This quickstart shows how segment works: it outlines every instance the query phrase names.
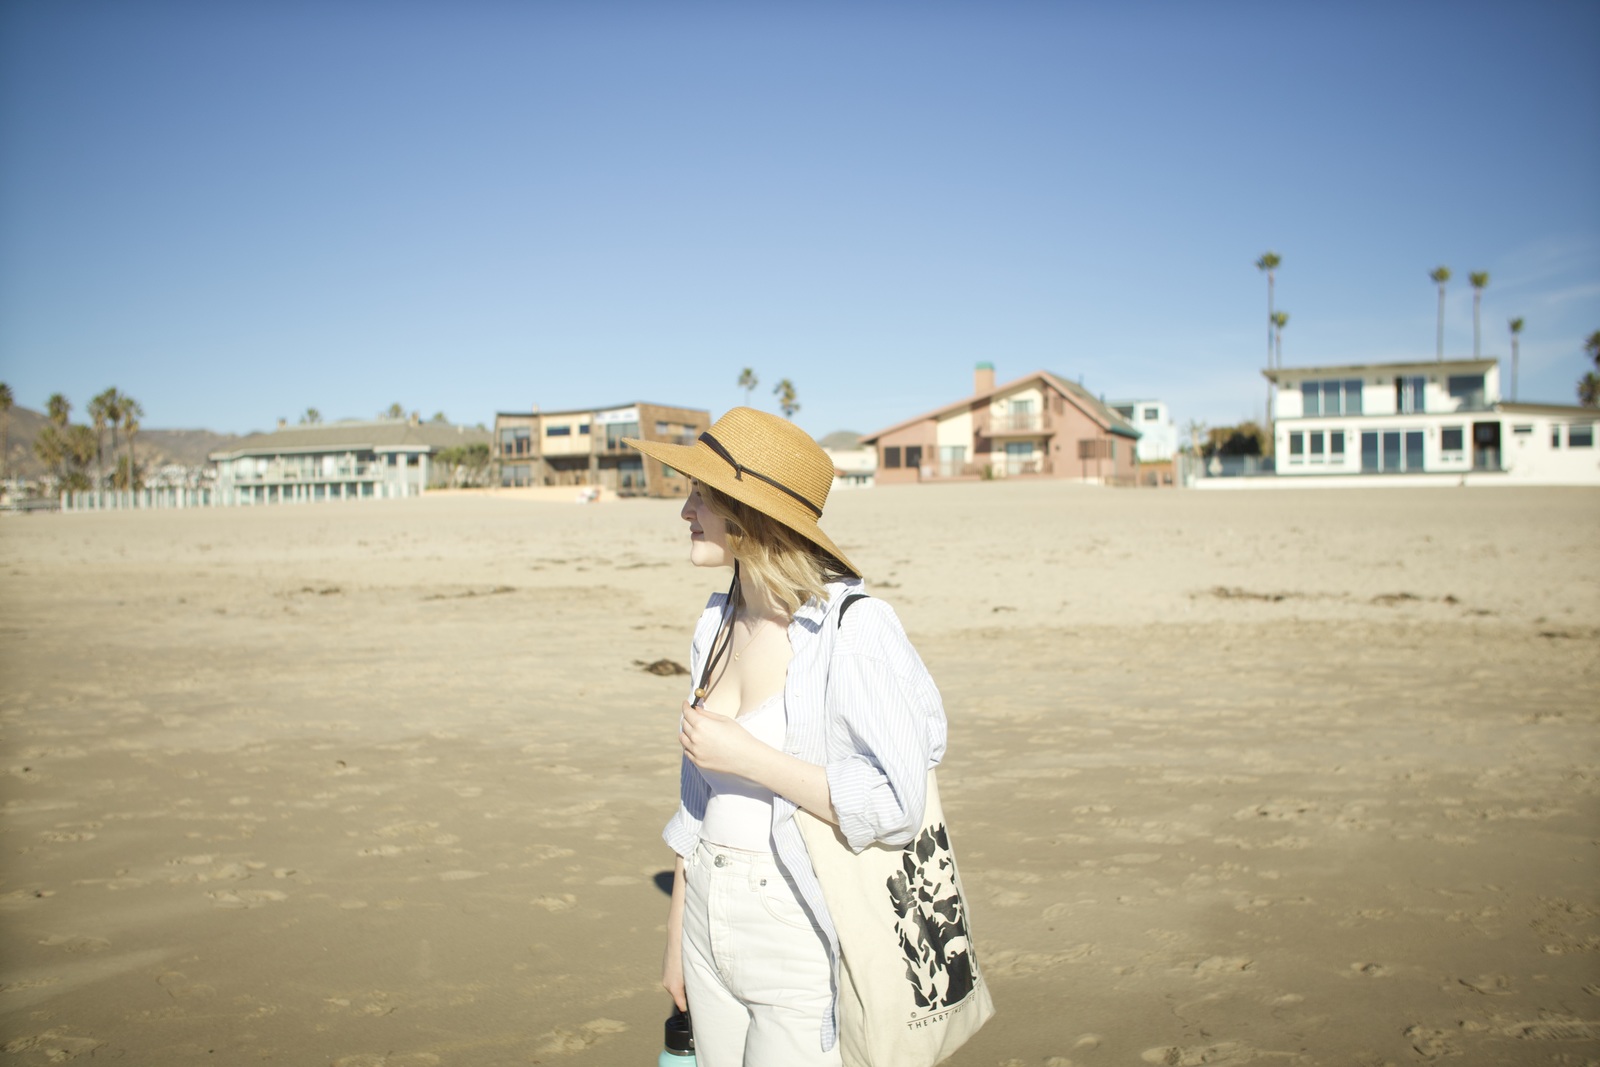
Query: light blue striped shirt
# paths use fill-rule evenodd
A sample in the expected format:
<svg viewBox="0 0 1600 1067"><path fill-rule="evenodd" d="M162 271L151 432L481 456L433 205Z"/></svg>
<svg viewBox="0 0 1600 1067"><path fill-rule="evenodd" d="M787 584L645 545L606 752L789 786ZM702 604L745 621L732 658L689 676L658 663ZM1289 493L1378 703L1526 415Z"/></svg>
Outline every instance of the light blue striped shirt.
<svg viewBox="0 0 1600 1067"><path fill-rule="evenodd" d="M784 751L824 768L842 833L857 853L875 841L898 847L909 843L921 825L928 770L941 761L946 747L946 720L939 692L891 607L874 597L854 602L841 629L837 610L844 597L863 589L859 578L828 584L826 601L811 600L796 613L787 630L793 653L783 690L787 722ZM834 1008L820 1034L824 1052L836 1043L839 952L836 933L794 816L797 805L778 795L773 803L772 842L778 864L811 915L815 929L826 944L833 969ZM682 764L679 807L662 835L678 855L687 857L697 845L711 786L687 757ZM691 646L691 677L698 678L726 607L726 594L713 594L699 620Z"/></svg>

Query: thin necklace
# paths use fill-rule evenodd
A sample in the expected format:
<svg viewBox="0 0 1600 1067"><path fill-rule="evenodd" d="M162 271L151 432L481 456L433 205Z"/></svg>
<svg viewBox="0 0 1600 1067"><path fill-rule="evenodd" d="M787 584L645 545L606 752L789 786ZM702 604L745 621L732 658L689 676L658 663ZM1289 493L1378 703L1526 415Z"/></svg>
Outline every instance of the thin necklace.
<svg viewBox="0 0 1600 1067"><path fill-rule="evenodd" d="M762 633L766 631L764 627L759 629L755 629L752 635L745 645L743 649L734 651L733 655L734 661L739 661L743 651L747 651L756 641L760 639Z"/></svg>

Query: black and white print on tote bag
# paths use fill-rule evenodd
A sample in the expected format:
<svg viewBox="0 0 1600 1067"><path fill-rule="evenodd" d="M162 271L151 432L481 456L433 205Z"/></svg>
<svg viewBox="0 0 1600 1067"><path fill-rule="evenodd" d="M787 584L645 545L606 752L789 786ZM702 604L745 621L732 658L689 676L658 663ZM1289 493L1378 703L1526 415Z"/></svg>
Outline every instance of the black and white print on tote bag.
<svg viewBox="0 0 1600 1067"><path fill-rule="evenodd" d="M955 879L955 864L943 822L924 828L913 844L902 852L902 868L887 879L886 884L897 921L900 944L906 958L906 971L917 1006L933 1013L963 1001L974 987L974 971L966 917Z"/></svg>

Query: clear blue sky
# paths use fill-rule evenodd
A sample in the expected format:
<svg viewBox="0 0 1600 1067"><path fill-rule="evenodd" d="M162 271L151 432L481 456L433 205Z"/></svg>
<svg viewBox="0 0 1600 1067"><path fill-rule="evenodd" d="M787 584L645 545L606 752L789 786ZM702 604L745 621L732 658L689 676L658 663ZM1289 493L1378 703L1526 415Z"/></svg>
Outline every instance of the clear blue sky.
<svg viewBox="0 0 1600 1067"><path fill-rule="evenodd" d="M1573 403L1584 341L1600 319L1600 3L1474 3L618 3L7 0L0 8L0 376L30 408L61 390L78 406L110 384L143 402L147 427L251 431L315 406L328 418L372 415L392 402L471 423L536 404L548 410L644 399L722 410L743 400L734 380L749 365L768 387L791 377L808 431L874 430L966 394L974 361L993 361L1001 381L1043 367L1078 378L1099 394L1166 398L1178 417L1219 424L1260 414L1267 333L1262 251L1277 250L1288 365L1433 357L1437 295L1427 272L1451 266L1446 354L1471 354L1470 270L1492 273L1483 303L1484 354L1508 357L1506 318L1523 315L1521 398Z"/></svg>

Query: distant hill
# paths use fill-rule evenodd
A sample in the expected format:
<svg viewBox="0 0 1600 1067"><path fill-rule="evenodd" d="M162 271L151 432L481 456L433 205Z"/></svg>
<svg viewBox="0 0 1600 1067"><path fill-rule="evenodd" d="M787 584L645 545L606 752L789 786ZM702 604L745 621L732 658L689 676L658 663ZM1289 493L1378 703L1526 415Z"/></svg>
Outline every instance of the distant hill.
<svg viewBox="0 0 1600 1067"><path fill-rule="evenodd" d="M175 430L141 429L137 435L135 445L141 472L172 464L193 467L205 466L208 453L222 448L240 437L203 430ZM7 473L9 477L36 478L46 473L44 466L34 454L33 443L36 436L49 421L42 412L16 405L9 413L9 430L6 443ZM119 431L117 438L117 456L125 455L126 443ZM108 454L105 459L106 470L114 468L115 458ZM110 452L111 435L107 430L103 445Z"/></svg>
<svg viewBox="0 0 1600 1067"><path fill-rule="evenodd" d="M822 438L819 443L824 449L841 450L846 450L860 447L860 439L862 435L854 431L840 430L831 433Z"/></svg>

